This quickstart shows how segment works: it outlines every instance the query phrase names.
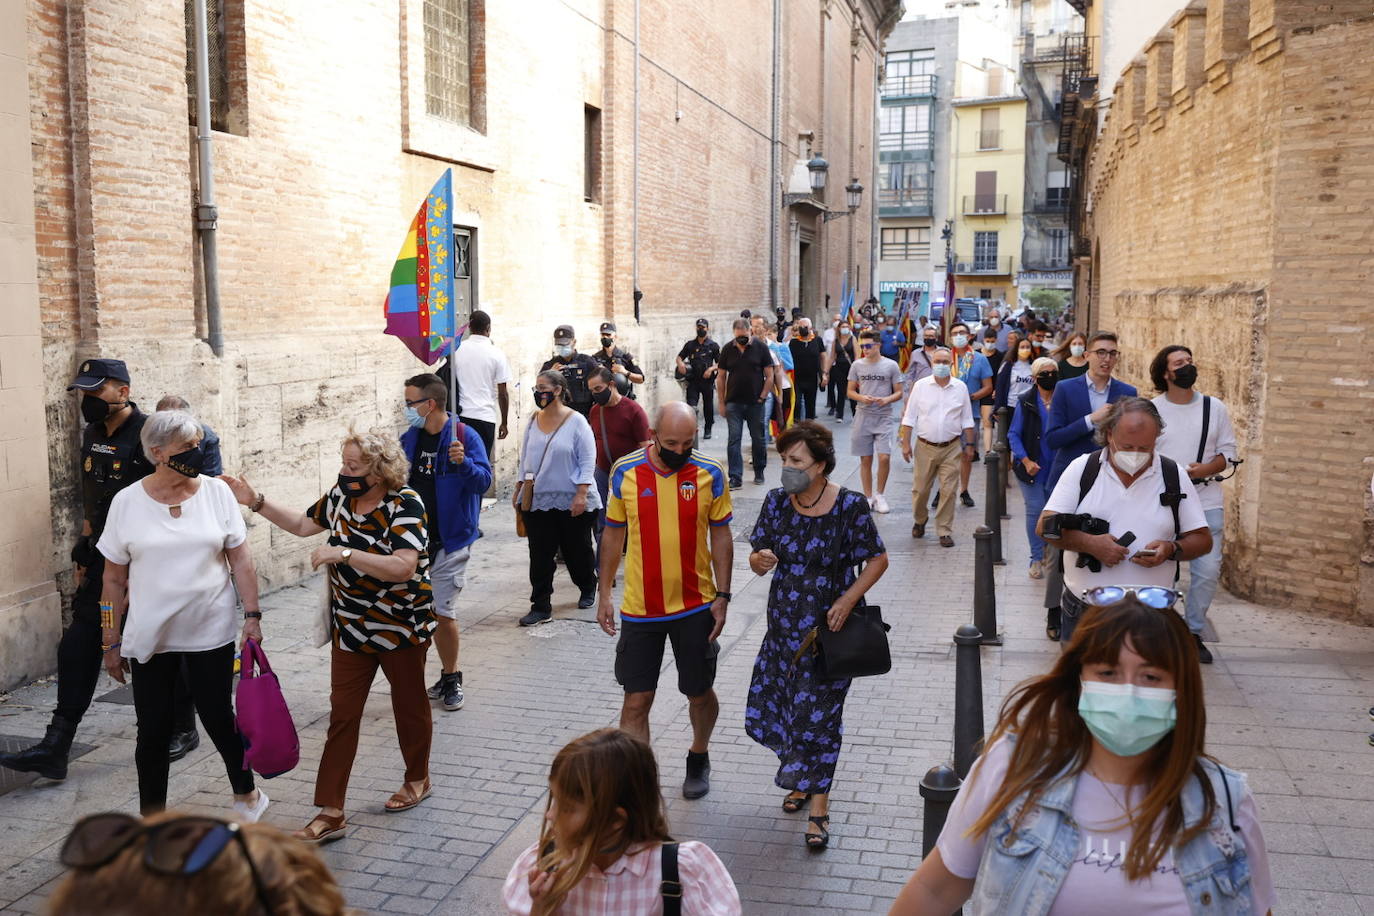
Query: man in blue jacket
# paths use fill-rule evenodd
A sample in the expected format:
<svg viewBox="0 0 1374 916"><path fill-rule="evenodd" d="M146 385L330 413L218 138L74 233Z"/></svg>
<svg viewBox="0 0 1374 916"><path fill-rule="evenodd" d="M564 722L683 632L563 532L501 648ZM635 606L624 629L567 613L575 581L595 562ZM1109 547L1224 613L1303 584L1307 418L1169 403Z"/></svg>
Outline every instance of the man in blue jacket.
<svg viewBox="0 0 1374 916"><path fill-rule="evenodd" d="M400 440L411 466L409 484L425 502L430 561L430 572L437 623L435 641L442 667L440 678L428 691L431 699L440 700L445 710L453 711L463 707L462 673L458 666L460 638L455 600L463 587L471 546L481 535L478 525L482 496L492 484L493 474L480 434L447 412L448 389L436 375L425 373L405 381L405 413L409 427Z"/></svg>
<svg viewBox="0 0 1374 916"><path fill-rule="evenodd" d="M1110 405L1124 397L1137 395L1137 390L1132 386L1111 377L1120 355L1116 333L1108 331L1097 331L1090 336L1087 346L1088 369L1085 375L1060 382L1055 389L1044 434L1046 441L1056 454L1047 486L1052 490L1068 464L1078 457L1097 449L1093 439L1097 424L1107 415Z"/></svg>
<svg viewBox="0 0 1374 916"><path fill-rule="evenodd" d="M1052 492L1064 470L1073 460L1098 448L1094 440L1097 424L1106 417L1112 404L1123 398L1137 396L1137 389L1111 377L1120 355L1116 333L1108 331L1096 331L1089 336L1085 354L1088 359L1086 375L1060 381L1055 388L1043 434L1043 443L1055 453L1045 491ZM1061 620L1060 604L1064 586L1058 548L1047 544L1042 565L1046 573L1045 606L1047 610L1047 631L1054 640L1059 636Z"/></svg>

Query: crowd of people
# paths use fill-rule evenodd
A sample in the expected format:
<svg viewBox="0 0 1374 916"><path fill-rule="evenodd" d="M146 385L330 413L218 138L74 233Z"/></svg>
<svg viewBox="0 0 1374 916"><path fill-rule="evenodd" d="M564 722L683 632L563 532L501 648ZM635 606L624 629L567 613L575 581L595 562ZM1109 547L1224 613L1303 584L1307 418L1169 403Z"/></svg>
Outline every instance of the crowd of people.
<svg viewBox="0 0 1374 916"><path fill-rule="evenodd" d="M830 815L850 679L830 676L814 647L820 632L841 633L890 565L874 516L892 511L885 494L894 451L913 464L912 537L922 539L933 508L939 544L949 548L977 454L1006 442L1025 507L1031 579L1045 579L1046 634L1063 645L1054 667L1011 692L937 843L893 906L893 914L949 914L971 900L976 913L1075 911L1107 898L1125 912L1267 913L1275 901L1258 813L1243 776L1206 755L1201 665L1213 660L1202 639L1219 574L1224 517L1219 480L1237 455L1227 406L1194 390L1199 371L1187 346L1165 346L1150 363L1153 401L1113 376L1121 345L1112 332L1072 333L1051 352L1048 326L1028 313L1013 321L994 309L980 326L840 315L819 335L809 319L741 315L719 345L703 317L675 361L686 398L646 411L635 395L646 376L606 321L595 354L578 353L573 328L561 325L531 393L533 408L518 447L512 507L529 552L530 608L522 627L549 621L559 563L616 647L608 672L624 690L618 726L576 738L553 757L541 836L513 862L501 896L511 913L741 913L740 896L726 867L709 846L670 834L648 722L669 645L691 724L681 795L691 801L711 792L710 742L723 706L714 687L734 575L733 492L744 487L743 429L750 430L753 483L763 484L771 445L781 468L748 532L748 569L770 579L764 630L741 714L746 734L778 757L774 781L784 813L807 813L799 842L818 853L831 846ZM484 312L473 313L470 338L440 373L414 375L397 392L404 432L350 430L341 442L338 480L305 509L289 507L223 467L215 435L173 394L147 416L132 402L128 368L116 359L85 360L72 386L81 392L83 511L74 618L59 647L59 700L43 740L0 764L62 780L74 735L102 669L133 684L140 817L101 813L78 822L61 852L70 872L50 903L53 913L77 913L92 894L139 900L139 913L210 894L243 902L235 912L342 913L345 899L311 846L348 835L348 791L366 697L379 669L388 681L403 770L383 809L402 813L431 797L432 701L448 712L464 706L457 609L493 479L492 452L508 434L510 372ZM330 656L330 719L315 783L316 816L288 837L259 823L271 802L246 767L232 702L236 646L263 638L257 579L241 506L292 536L328 535L310 557L327 578L323 610ZM166 813L169 761L184 753L190 713L198 714L226 767L229 818ZM846 403L862 492L832 481ZM730 430L724 464L698 449L719 415ZM1191 564L1184 614L1173 612L1182 562ZM429 644L439 656L438 679L426 686ZM815 418L819 392L826 392L829 423Z"/></svg>

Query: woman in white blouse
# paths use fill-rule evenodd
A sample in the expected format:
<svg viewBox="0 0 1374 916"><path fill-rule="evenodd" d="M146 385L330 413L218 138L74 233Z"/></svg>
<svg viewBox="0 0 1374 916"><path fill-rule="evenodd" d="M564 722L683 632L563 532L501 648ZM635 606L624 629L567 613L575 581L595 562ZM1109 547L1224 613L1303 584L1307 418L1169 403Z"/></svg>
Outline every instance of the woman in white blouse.
<svg viewBox="0 0 1374 916"><path fill-rule="evenodd" d="M243 744L236 728L231 696L235 647L238 636L262 641L256 572L246 541L246 527L232 492L222 480L199 475L205 457L200 447L202 425L184 411L162 411L149 416L141 432L142 447L155 472L116 494L98 548L106 559L101 604L103 661L108 672L121 683L131 667L137 724L136 760L141 811L146 815L166 808L169 763L166 750L173 727L172 697L178 672L184 662L197 713L223 759L234 796L233 809L240 818L255 823L266 809L269 798L255 787L251 772L243 767ZM236 607L235 583L243 604L242 633Z"/></svg>

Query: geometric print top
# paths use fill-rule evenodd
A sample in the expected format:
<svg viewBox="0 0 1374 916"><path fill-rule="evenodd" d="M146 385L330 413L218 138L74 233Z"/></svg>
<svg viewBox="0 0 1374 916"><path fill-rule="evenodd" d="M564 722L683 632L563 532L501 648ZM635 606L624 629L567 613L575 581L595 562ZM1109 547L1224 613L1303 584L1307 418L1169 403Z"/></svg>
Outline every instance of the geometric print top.
<svg viewBox="0 0 1374 916"><path fill-rule="evenodd" d="M386 493L374 511L362 516L351 511L357 500L345 497L337 485L307 510L307 516L324 529L331 530L330 517L336 520L327 542L331 545L387 556L398 550L413 549L419 553L415 575L403 582L384 582L340 562L329 566L330 600L333 619L333 646L343 651L374 653L420 645L428 641L436 625L429 572L424 504L416 492L408 487Z"/></svg>

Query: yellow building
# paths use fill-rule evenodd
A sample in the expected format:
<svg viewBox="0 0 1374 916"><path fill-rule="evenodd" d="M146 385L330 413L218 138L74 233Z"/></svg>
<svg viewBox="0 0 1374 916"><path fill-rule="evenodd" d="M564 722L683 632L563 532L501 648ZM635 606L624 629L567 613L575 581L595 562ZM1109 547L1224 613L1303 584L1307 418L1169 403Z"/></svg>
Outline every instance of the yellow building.
<svg viewBox="0 0 1374 916"><path fill-rule="evenodd" d="M960 61L954 106L952 198L949 211L954 215L955 295L1000 300L1015 306L1018 299L1015 276L1022 247L1025 167L1026 105L1012 70L989 61L980 67Z"/></svg>

